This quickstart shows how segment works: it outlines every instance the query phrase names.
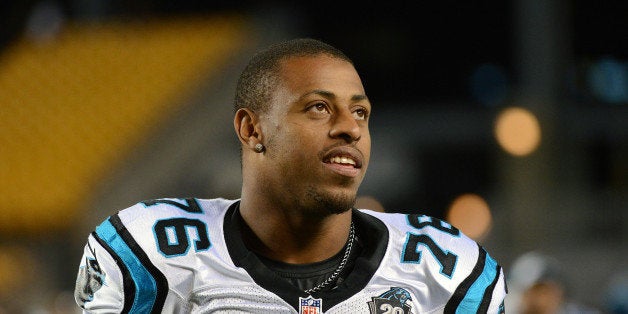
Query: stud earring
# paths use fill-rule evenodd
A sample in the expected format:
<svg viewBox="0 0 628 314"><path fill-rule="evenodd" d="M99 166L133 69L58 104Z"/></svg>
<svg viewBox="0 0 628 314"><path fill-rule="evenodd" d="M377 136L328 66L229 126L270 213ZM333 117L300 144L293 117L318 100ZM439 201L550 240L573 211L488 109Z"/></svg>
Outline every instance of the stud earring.
<svg viewBox="0 0 628 314"><path fill-rule="evenodd" d="M254 148L256 152L261 153L264 149L264 145L260 143L257 143Z"/></svg>

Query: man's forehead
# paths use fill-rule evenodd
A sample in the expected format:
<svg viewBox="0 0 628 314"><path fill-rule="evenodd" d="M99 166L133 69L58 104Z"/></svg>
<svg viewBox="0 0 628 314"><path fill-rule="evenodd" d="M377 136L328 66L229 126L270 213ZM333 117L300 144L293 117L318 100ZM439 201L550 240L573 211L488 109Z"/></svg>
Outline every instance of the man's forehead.
<svg viewBox="0 0 628 314"><path fill-rule="evenodd" d="M345 60L323 54L318 55L295 57L284 60L281 64L278 75L280 80L289 87L300 87L305 89L304 92L318 89L331 91L337 88L351 88L362 94L364 93L361 80L357 72L351 63Z"/></svg>
<svg viewBox="0 0 628 314"><path fill-rule="evenodd" d="M288 71L293 68L299 67L300 68L306 68L315 67L312 69L316 69L320 68L321 64L345 64L353 69L353 65L348 61L328 54L322 53L317 54L301 55L293 56L289 56L282 58L279 62L279 71Z"/></svg>

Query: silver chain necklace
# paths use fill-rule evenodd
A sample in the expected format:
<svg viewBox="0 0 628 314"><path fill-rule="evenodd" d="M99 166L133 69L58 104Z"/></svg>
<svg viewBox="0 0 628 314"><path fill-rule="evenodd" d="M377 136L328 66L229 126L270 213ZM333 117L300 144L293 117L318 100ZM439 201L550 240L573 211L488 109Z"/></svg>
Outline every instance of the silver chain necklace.
<svg viewBox="0 0 628 314"><path fill-rule="evenodd" d="M337 280L338 277L346 265L349 259L355 237L355 230L353 220L350 226L350 231L346 249L345 250L344 255L341 261L338 266L330 276L326 280L314 287L303 291L310 294L321 290Z"/></svg>

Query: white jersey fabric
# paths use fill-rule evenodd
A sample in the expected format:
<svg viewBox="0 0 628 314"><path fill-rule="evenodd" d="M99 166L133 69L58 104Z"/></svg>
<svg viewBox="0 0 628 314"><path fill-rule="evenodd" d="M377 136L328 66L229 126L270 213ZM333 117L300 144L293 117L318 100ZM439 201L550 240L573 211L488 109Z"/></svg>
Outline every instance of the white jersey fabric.
<svg viewBox="0 0 628 314"><path fill-rule="evenodd" d="M363 249L356 259L352 270L337 288L308 295L266 267L255 254L246 249L240 235L239 201L222 199L160 199L139 203L108 218L89 235L79 269L75 293L76 300L86 313L370 313L502 313L506 289L503 271L481 246L444 221L421 215L394 214L354 209L352 215Z"/></svg>

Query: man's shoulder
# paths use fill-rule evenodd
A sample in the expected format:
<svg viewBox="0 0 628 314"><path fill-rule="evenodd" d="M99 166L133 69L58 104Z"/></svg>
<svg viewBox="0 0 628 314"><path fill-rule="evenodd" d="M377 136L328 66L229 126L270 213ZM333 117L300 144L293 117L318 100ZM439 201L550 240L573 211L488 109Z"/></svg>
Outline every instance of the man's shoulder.
<svg viewBox="0 0 628 314"><path fill-rule="evenodd" d="M391 237L389 247L397 252L395 259L406 265L415 265L419 268L423 268L427 271L434 271L439 272L449 278L453 278L455 269L465 269L468 274L485 252L483 248L475 241L464 234L456 227L441 219L421 214L403 213L385 213L369 211L361 211L376 218L385 224ZM424 252L430 252L425 256Z"/></svg>
<svg viewBox="0 0 628 314"><path fill-rule="evenodd" d="M186 255L192 246L195 252L201 252L207 250L218 240L222 238L224 218L230 206L238 200L183 198L163 198L143 201L120 211L104 220L96 229L94 235L104 241L113 241L118 238L123 239L129 247L134 247L139 250L144 250L150 256L160 253L166 258ZM122 242L111 242L112 246L115 247Z"/></svg>
<svg viewBox="0 0 628 314"><path fill-rule="evenodd" d="M384 213L370 210L359 210L362 212L372 216L382 221L390 229L395 229L405 233L406 232L410 232L414 234L424 234L428 236L436 236L461 237L470 240L460 232L461 231L446 221L438 218L426 215L414 213L400 213L388 212Z"/></svg>
<svg viewBox="0 0 628 314"><path fill-rule="evenodd" d="M498 264L480 244L467 236L454 226L444 220L422 214L392 213L383 213L363 210L362 212L376 218L385 224L389 232L388 254L382 265L386 268L387 272L394 270L394 274L410 287L428 286L429 289L413 292L418 299L424 298L432 300L441 306L456 307L460 304L464 305L489 302L494 292L500 304L505 291L503 272Z"/></svg>
<svg viewBox="0 0 628 314"><path fill-rule="evenodd" d="M106 230L114 230L118 233L127 233L131 237L139 240L147 237L152 241L152 233L158 234L162 231L171 232L187 232L188 228L196 228L200 230L215 230L220 233L225 214L228 210L237 200L229 200L220 198L212 199L184 198L163 198L142 201L119 211L115 214L104 219L100 225L96 227L97 233Z"/></svg>
<svg viewBox="0 0 628 314"><path fill-rule="evenodd" d="M116 214L127 224L132 223L137 220L154 220L174 218L178 217L185 218L206 219L213 219L223 214L236 200L231 200L220 198L210 199L188 198L161 198L142 201L120 211Z"/></svg>

